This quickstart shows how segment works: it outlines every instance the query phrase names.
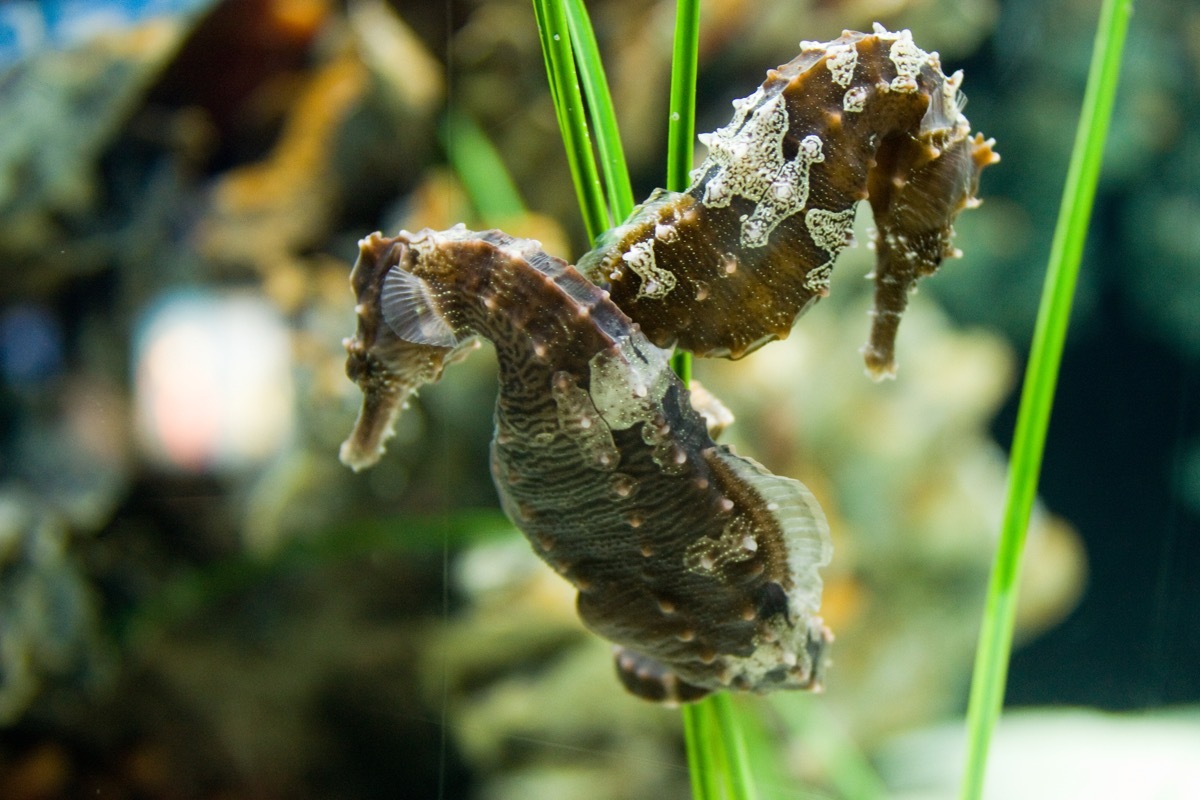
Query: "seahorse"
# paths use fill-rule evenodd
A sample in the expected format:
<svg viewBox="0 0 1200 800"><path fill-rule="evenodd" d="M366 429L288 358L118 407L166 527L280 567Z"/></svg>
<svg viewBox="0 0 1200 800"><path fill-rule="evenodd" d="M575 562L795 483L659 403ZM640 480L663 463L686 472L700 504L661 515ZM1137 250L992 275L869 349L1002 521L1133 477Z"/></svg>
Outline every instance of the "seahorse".
<svg viewBox="0 0 1200 800"><path fill-rule="evenodd" d="M823 648L831 636L817 615L822 585L818 570L831 556L828 526L816 500L800 482L776 475L713 441L686 388L669 368L669 352L652 344L603 291L534 243L494 231L476 233L460 226L445 232L425 231L364 239L352 278L360 298L360 330L349 346L352 375L403 375L419 382L479 335L495 344L500 380L490 464L503 507L539 555L578 590L577 609L587 627L618 645L616 664L623 684L636 695L663 702L688 702L724 687L762 691L780 688L811 688L820 681ZM397 382L364 385L367 410L341 453L356 468L374 459L387 415L375 412L396 397Z"/></svg>
<svg viewBox="0 0 1200 800"><path fill-rule="evenodd" d="M710 150L686 193L657 192L574 267L545 253L536 242L463 228L364 238L350 279L357 298L358 333L347 341L347 373L364 391L362 411L340 458L357 471L378 461L397 415L412 395L483 337L494 342L501 375L491 467L503 508L542 558L576 587L579 614L589 628L614 642L619 679L636 696L667 702L689 702L723 687L758 691L819 687L831 635L820 619L821 567L830 561L829 526L809 490L714 442L688 390L667 367L671 345L706 356L740 357L773 339L786 336L798 315L826 293L832 264L848 240L857 202L869 199L875 216L877 261L874 321L864 353L869 375L878 378L894 374L894 339L910 288L952 254L952 222L960 210L974 205L980 170L999 158L962 115L961 74L943 76L938 57L916 48L908 31L890 33L878 26L872 34L847 32L830 43L803 42L801 56L773 71L754 95L737 102L731 124L702 138Z"/></svg>
<svg viewBox="0 0 1200 800"><path fill-rule="evenodd" d="M870 339L863 350L869 374L876 379L895 375L894 340L909 291L918 278L934 273L945 257L959 254L951 244L953 220L962 209L975 206L980 170L998 160L992 141L971 135L960 92L962 72L944 76L938 55L918 49L907 30L892 34L877 24L872 34L847 31L832 42L801 42L801 55L772 71L754 94L734 102L735 114L729 125L699 138L710 149L686 193L657 192L579 261L579 269L595 283L609 289L615 302L661 347L678 346L700 356L740 357L770 341L787 336L797 317L828 292L829 276L838 254L849 243L857 202L870 201L876 228L875 305Z"/></svg>

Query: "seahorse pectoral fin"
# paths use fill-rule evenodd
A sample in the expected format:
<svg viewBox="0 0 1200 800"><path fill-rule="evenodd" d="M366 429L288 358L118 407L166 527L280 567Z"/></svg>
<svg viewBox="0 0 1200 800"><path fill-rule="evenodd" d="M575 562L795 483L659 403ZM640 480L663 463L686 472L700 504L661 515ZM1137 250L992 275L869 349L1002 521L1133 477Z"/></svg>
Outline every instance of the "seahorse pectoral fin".
<svg viewBox="0 0 1200 800"><path fill-rule="evenodd" d="M441 314L427 282L398 265L390 268L385 276L380 294L381 315L388 326L399 338L409 342L444 347L451 347L458 343L460 338Z"/></svg>
<svg viewBox="0 0 1200 800"><path fill-rule="evenodd" d="M688 683L655 659L618 645L614 649L614 659L618 678L627 691L640 698L670 706L696 701L710 694L712 690Z"/></svg>

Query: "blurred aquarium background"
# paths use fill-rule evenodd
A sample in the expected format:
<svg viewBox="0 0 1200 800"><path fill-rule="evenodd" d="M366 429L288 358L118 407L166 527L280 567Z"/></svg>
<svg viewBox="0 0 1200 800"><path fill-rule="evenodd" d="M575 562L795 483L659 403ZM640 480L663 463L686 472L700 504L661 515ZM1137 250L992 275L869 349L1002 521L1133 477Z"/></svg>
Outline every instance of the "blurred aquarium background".
<svg viewBox="0 0 1200 800"><path fill-rule="evenodd" d="M688 798L679 716L624 695L613 676L608 646L579 627L567 586L536 560L499 512L486 465L495 369L486 351L453 368L406 413L381 465L355 476L335 456L357 413L358 390L344 378L342 340L355 326L347 275L360 237L374 230L499 226L572 260L587 249L550 101L529 0L50 0L0 4L0 798L171 798ZM958 243L966 255L923 284L900 330L898 380L877 386L863 377L858 348L867 334L869 249L843 254L830 298L803 317L791 338L735 363L698 363L697 375L739 418L726 437L742 452L810 485L829 514L836 546L823 613L838 637L825 694L740 698L765 798L955 797L969 672L1001 505L1007 445L1098 13L1097 0L711 0L703 4L698 130L717 129L770 68L794 57L801 39L829 39L879 20L966 73L967 115L1004 157L983 176L983 207L960 218ZM1058 395L1026 563L1016 652L991 768L991 798L1200 797L1200 31L1200 3L1138 1ZM662 183L673 2L662 0L590 2L639 197Z"/></svg>

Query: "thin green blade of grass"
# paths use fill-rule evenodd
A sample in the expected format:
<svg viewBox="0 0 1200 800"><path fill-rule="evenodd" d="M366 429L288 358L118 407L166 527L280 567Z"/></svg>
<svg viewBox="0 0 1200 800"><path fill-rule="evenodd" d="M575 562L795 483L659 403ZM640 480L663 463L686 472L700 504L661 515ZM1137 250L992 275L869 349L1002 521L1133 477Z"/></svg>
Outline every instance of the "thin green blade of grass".
<svg viewBox="0 0 1200 800"><path fill-rule="evenodd" d="M726 773L725 779L730 797L748 800L756 800L757 796L741 721L741 716L734 707L732 697L726 692L721 692L714 695L707 702L712 706L715 718L717 739L723 756Z"/></svg>
<svg viewBox="0 0 1200 800"><path fill-rule="evenodd" d="M532 0L552 97L575 189L589 240L593 241L611 226L586 122L584 105L574 61L570 31L562 0Z"/></svg>
<svg viewBox="0 0 1200 800"><path fill-rule="evenodd" d="M712 749L708 744L713 728L713 712L711 706L703 703L683 706L684 730L685 741L693 798L697 800L716 800L724 796L719 791L719 769Z"/></svg>
<svg viewBox="0 0 1200 800"><path fill-rule="evenodd" d="M719 755L711 740L715 734L714 727L711 723L713 714L711 706L707 699L696 703L682 706L681 713L688 763L690 782L693 800L721 800L725 793L720 789L721 779L718 768Z"/></svg>
<svg viewBox="0 0 1200 800"><path fill-rule="evenodd" d="M668 155L666 188L670 191L682 192L689 186L692 167L695 132L695 91L698 68L699 0L677 0L673 46L668 126ZM690 385L692 377L692 362L690 353L679 351L672 356L671 367L686 385Z"/></svg>
<svg viewBox="0 0 1200 800"><path fill-rule="evenodd" d="M695 95L698 67L699 3L694 0L678 0L676 12L671 79L668 130L667 189L671 191L683 191L689 186L692 167L695 132Z"/></svg>
<svg viewBox="0 0 1200 800"><path fill-rule="evenodd" d="M744 746L749 773L754 776L753 789L765 800L782 800L795 797L796 792L779 759L774 756L777 740L775 726L783 721L776 715L771 715L769 724L761 702L752 699L749 704L735 697L733 705Z"/></svg>
<svg viewBox="0 0 1200 800"><path fill-rule="evenodd" d="M990 581L976 658L967 718L968 746L960 797L964 800L976 800L982 796L988 750L1003 703L1015 618L1018 582L1025 536L1036 492L1060 363L1119 77L1122 52L1132 10L1132 0L1105 0L1101 9L1088 81L1055 232L1014 434L1004 518Z"/></svg>
<svg viewBox="0 0 1200 800"><path fill-rule="evenodd" d="M565 10L578 70L587 102L604 181L604 185L613 222L623 221L631 213L634 203L632 188L620 138L617 120L594 32L583 0L566 0Z"/></svg>
<svg viewBox="0 0 1200 800"><path fill-rule="evenodd" d="M502 225L503 220L519 216L525 212L525 204L500 155L473 119L451 108L446 112L439 127L439 133L447 158L462 184L477 214L491 224Z"/></svg>

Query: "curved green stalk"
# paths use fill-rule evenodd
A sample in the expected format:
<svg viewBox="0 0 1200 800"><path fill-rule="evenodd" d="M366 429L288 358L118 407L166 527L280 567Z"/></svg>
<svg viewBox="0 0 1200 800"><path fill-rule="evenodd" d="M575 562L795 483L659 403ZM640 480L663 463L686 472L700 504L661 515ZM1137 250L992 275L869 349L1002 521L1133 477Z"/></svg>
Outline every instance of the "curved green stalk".
<svg viewBox="0 0 1200 800"><path fill-rule="evenodd" d="M562 0L533 0L534 8L553 101L571 172L589 240L593 241L611 226L592 149L572 49L570 32Z"/></svg>
<svg viewBox="0 0 1200 800"><path fill-rule="evenodd" d="M439 135L448 158L478 215L498 227L503 221L525 213L525 206L519 191L494 146L470 117L451 108L446 112L439 127Z"/></svg>
<svg viewBox="0 0 1200 800"><path fill-rule="evenodd" d="M703 800L722 797L718 787L719 770L716 761L714 750L708 743L714 728L712 706L704 702L682 707L686 748L693 795L694 800Z"/></svg>
<svg viewBox="0 0 1200 800"><path fill-rule="evenodd" d="M623 221L632 212L634 201L631 184L620 138L616 116L594 33L583 0L567 0L565 9L573 47L584 92L586 96L610 210L612 223Z"/></svg>
<svg viewBox="0 0 1200 800"><path fill-rule="evenodd" d="M695 93L698 58L699 24L699 0L677 0L672 63L668 129L668 155L666 188L670 191L683 191L688 187L693 163L693 152L695 136ZM671 366L684 382L690 385L692 374L691 353L679 351L672 356Z"/></svg>
<svg viewBox="0 0 1200 800"><path fill-rule="evenodd" d="M692 168L695 136L695 91L698 66L699 4L694 0L677 0L672 65L668 130L667 189L671 191L682 191L688 187Z"/></svg>
<svg viewBox="0 0 1200 800"><path fill-rule="evenodd" d="M733 705L732 697L726 692L719 692L705 702L712 706L717 726L717 749L723 753L726 773L725 779L728 786L727 797L743 800L753 800L757 797L740 718Z"/></svg>
<svg viewBox="0 0 1200 800"><path fill-rule="evenodd" d="M989 745L1003 702L1015 618L1018 581L1026 531L1035 496L1061 357L1120 70L1120 61L1132 7L1132 0L1103 0L1086 91L1054 237L1013 439L1005 513L991 578L977 652L968 713L968 751L960 797L975 800L982 794Z"/></svg>

